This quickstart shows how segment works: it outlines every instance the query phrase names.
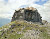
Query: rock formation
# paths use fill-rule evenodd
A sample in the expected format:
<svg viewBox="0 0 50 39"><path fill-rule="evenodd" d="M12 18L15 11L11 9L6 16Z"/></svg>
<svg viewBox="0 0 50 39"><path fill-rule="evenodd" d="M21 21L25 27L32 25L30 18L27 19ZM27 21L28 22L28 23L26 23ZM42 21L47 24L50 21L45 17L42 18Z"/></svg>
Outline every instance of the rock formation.
<svg viewBox="0 0 50 39"><path fill-rule="evenodd" d="M19 10L15 10L14 14L11 21L20 20L24 20L34 22L38 22L42 23L42 19L40 18L42 18L38 12L39 11L35 8L31 7L26 7L28 8L20 8Z"/></svg>

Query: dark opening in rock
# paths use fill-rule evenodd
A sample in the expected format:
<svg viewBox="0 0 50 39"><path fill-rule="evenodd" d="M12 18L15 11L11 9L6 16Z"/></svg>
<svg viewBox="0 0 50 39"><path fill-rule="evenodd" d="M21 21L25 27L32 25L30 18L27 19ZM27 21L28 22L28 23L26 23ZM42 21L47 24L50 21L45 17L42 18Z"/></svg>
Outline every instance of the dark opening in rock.
<svg viewBox="0 0 50 39"><path fill-rule="evenodd" d="M6 36L5 38L7 38Z"/></svg>

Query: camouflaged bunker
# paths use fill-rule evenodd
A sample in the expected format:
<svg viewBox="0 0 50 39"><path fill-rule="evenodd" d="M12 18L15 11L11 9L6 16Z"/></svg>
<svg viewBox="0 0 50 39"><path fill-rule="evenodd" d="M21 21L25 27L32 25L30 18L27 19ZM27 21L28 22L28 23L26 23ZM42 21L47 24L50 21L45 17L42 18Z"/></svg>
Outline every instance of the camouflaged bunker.
<svg viewBox="0 0 50 39"><path fill-rule="evenodd" d="M38 12L39 11L35 8L31 7L26 7L28 8L20 8L19 10L15 10L14 14L11 21L20 20L24 20L34 22L40 22L41 24L42 20L41 18L42 18Z"/></svg>

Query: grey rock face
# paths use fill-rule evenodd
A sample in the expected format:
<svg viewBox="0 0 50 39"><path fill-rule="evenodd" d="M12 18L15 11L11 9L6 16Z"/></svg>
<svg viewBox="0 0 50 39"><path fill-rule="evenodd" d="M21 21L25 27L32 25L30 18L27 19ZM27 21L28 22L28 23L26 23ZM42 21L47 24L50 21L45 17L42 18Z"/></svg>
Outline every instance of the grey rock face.
<svg viewBox="0 0 50 39"><path fill-rule="evenodd" d="M38 10L32 7L27 7L29 8L22 8L18 10L15 10L14 14L11 21L20 20L24 20L34 22L38 22L42 23L42 19L40 18L42 18L38 12Z"/></svg>

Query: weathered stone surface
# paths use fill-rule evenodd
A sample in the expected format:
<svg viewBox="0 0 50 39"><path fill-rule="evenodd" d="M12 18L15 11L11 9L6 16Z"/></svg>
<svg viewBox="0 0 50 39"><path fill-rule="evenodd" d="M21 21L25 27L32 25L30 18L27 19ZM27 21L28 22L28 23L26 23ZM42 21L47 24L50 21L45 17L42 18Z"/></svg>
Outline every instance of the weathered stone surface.
<svg viewBox="0 0 50 39"><path fill-rule="evenodd" d="M20 20L24 20L34 22L40 22L41 24L42 20L41 18L42 18L38 12L39 11L35 8L31 7L26 7L28 8L22 8L18 10L15 10L14 14L11 21Z"/></svg>

